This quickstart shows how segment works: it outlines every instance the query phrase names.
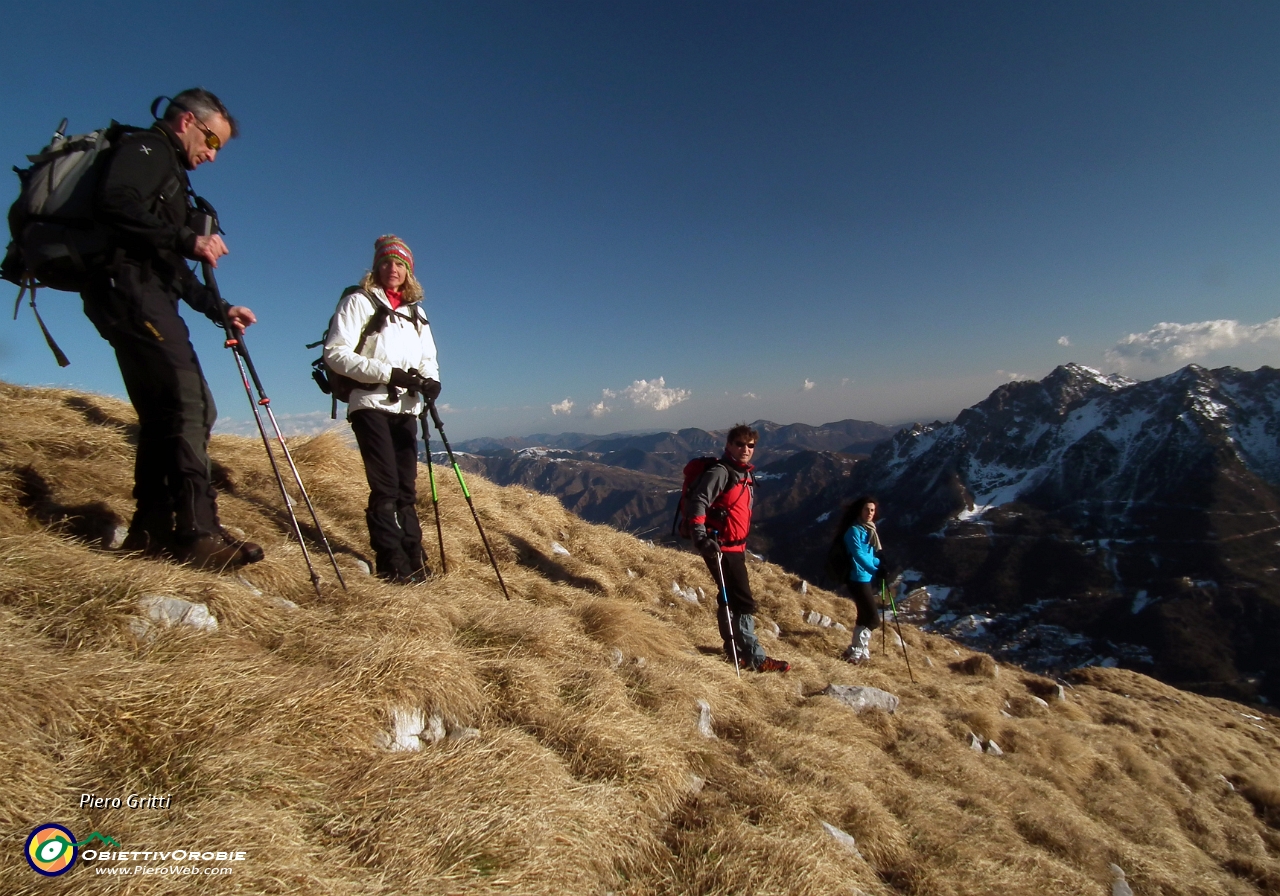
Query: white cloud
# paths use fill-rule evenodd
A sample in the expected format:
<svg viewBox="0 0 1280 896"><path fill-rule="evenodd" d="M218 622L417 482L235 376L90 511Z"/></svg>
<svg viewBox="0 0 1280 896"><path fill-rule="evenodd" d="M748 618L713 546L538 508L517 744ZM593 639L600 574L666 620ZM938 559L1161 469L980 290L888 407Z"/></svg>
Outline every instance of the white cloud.
<svg viewBox="0 0 1280 896"><path fill-rule="evenodd" d="M1064 335L1057 339L1057 344L1064 347L1067 347L1071 345L1070 341L1068 337Z"/></svg>
<svg viewBox="0 0 1280 896"><path fill-rule="evenodd" d="M811 380L806 378L803 384L803 390L808 391L812 390L815 386L815 382Z"/></svg>
<svg viewBox="0 0 1280 896"><path fill-rule="evenodd" d="M742 398L753 399L758 399L758 396L752 392L748 392L743 394Z"/></svg>
<svg viewBox="0 0 1280 896"><path fill-rule="evenodd" d="M658 411L666 410L688 399L692 394L692 390L673 388L667 388L664 377L659 377L651 381L641 379L633 381L631 385L619 390L605 388L601 390L602 397L600 401L590 405L590 413L592 417L599 417L614 410L608 403L613 399L622 399L630 402L635 407Z"/></svg>
<svg viewBox="0 0 1280 896"><path fill-rule="evenodd" d="M693 393L689 390L665 387L665 378L659 377L652 381L638 380L619 392L618 396L629 400L636 406L658 411L665 410L688 399Z"/></svg>
<svg viewBox="0 0 1280 896"><path fill-rule="evenodd" d="M551 410L553 415L558 415L563 414L567 415L571 413L575 404L569 397L562 401L551 405Z"/></svg>
<svg viewBox="0 0 1280 896"><path fill-rule="evenodd" d="M1167 360L1185 362L1216 350L1227 349L1264 340L1280 340L1280 316L1259 324L1246 325L1234 320L1215 320L1185 324L1162 322L1144 333L1129 334L1106 352L1106 360L1123 366L1130 361L1156 363Z"/></svg>
<svg viewBox="0 0 1280 896"><path fill-rule="evenodd" d="M1002 370L997 370L996 373L1011 380L1009 381L1023 380L1030 379L1025 375L1020 373Z"/></svg>
<svg viewBox="0 0 1280 896"><path fill-rule="evenodd" d="M846 377L841 379L841 388L847 387L853 380L850 378Z"/></svg>

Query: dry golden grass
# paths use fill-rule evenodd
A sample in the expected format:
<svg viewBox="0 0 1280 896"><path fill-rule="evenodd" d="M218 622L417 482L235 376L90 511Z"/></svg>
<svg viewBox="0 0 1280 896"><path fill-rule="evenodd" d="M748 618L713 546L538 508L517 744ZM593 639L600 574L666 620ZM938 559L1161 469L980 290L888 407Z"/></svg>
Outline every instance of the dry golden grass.
<svg viewBox="0 0 1280 896"><path fill-rule="evenodd" d="M837 660L848 635L801 621L810 608L851 625L852 605L765 564L750 567L772 653L792 660L791 674L737 678L718 653L710 598L695 606L672 593L672 584L708 586L702 561L572 517L551 497L469 481L514 600L504 601L452 472L440 481L449 572L416 589L390 587L363 575L365 486L358 456L333 434L290 442L350 588L339 589L325 554L308 544L324 583L317 599L259 442L219 436L212 453L225 472L223 520L262 541L269 557L237 579L110 553L99 542L130 511L132 411L119 401L60 390L0 389L0 826L9 848L0 869L0 893L143 894L189 891L326 894L918 894L931 896L1111 893L1110 862L1122 867L1136 894L1280 894L1280 725L1239 705L1180 692L1130 671L1089 669L1060 702L1055 684L907 627L915 684L892 648L858 669ZM111 835L125 848L245 849L250 855L226 877L101 876L85 861L54 882L36 876L18 856L28 832L45 821ZM159 594L206 603L220 625L213 634L171 630L149 639L134 634L140 596ZM379 746L397 707L439 715L450 732L479 731L402 753ZM854 713L820 693L829 683L877 685L902 697L898 713ZM81 795L171 794L169 810L79 809ZM698 700L711 704L716 739L697 734ZM999 743L1003 757L973 752L970 733ZM856 837L856 854L825 833L823 821ZM424 486L423 518L435 558L433 515Z"/></svg>

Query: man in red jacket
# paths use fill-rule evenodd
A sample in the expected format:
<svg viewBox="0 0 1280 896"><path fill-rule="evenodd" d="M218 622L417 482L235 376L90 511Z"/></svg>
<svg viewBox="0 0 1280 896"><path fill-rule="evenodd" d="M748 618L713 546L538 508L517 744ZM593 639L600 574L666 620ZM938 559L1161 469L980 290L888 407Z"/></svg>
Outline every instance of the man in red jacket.
<svg viewBox="0 0 1280 896"><path fill-rule="evenodd" d="M722 460L709 466L689 492L687 509L694 545L704 558L713 578L727 600L720 602L717 614L719 629L727 656L732 661L736 651L739 666L762 672L789 671L789 662L767 657L755 634L754 616L757 606L751 592L745 560L745 544L750 528L755 485L750 461L758 440L758 432L743 422L729 430Z"/></svg>

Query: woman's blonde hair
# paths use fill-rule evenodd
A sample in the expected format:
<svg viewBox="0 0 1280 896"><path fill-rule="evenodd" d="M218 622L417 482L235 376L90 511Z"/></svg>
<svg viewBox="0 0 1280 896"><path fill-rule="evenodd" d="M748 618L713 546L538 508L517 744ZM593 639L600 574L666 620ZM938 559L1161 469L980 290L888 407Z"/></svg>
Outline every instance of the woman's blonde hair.
<svg viewBox="0 0 1280 896"><path fill-rule="evenodd" d="M405 266L406 279L402 289L403 297L402 301L406 304L414 304L422 301L424 297L424 290L411 269ZM383 288L379 282L375 271L371 270L366 272L359 285L362 291L368 292L373 287Z"/></svg>

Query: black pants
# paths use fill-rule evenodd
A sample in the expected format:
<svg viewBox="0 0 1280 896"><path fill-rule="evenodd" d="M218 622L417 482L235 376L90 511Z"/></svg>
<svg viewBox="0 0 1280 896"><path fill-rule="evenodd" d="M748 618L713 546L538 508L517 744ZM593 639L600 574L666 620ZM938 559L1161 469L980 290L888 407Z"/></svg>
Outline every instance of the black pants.
<svg viewBox="0 0 1280 896"><path fill-rule="evenodd" d="M735 637L738 657L756 668L765 660L765 653L755 636L754 616L758 608L751 591L744 552L724 552L721 556L728 607L732 614L734 622L732 629L717 595L717 621L726 654L732 654ZM714 561L703 557L718 589L721 585L718 566Z"/></svg>
<svg viewBox="0 0 1280 896"><path fill-rule="evenodd" d="M185 325L177 310L178 295L156 277L143 277L138 266L122 264L111 281L103 279L81 294L86 314L114 349L125 386L139 419L139 434L135 465L135 523L148 526L155 533L173 527L173 536L181 542L218 531L216 494L211 482L208 440L218 413Z"/></svg>
<svg viewBox="0 0 1280 896"><path fill-rule="evenodd" d="M421 532L416 510L416 479L418 463L418 439L417 420L413 415L391 413L372 409L351 411L349 418L363 462L370 492L366 516L379 575L394 578L409 578L424 570L426 565L421 543Z"/></svg>
<svg viewBox="0 0 1280 896"><path fill-rule="evenodd" d="M879 599L871 582L858 582L848 581L848 588L857 608L857 625L866 627L873 630L879 627L880 622Z"/></svg>

